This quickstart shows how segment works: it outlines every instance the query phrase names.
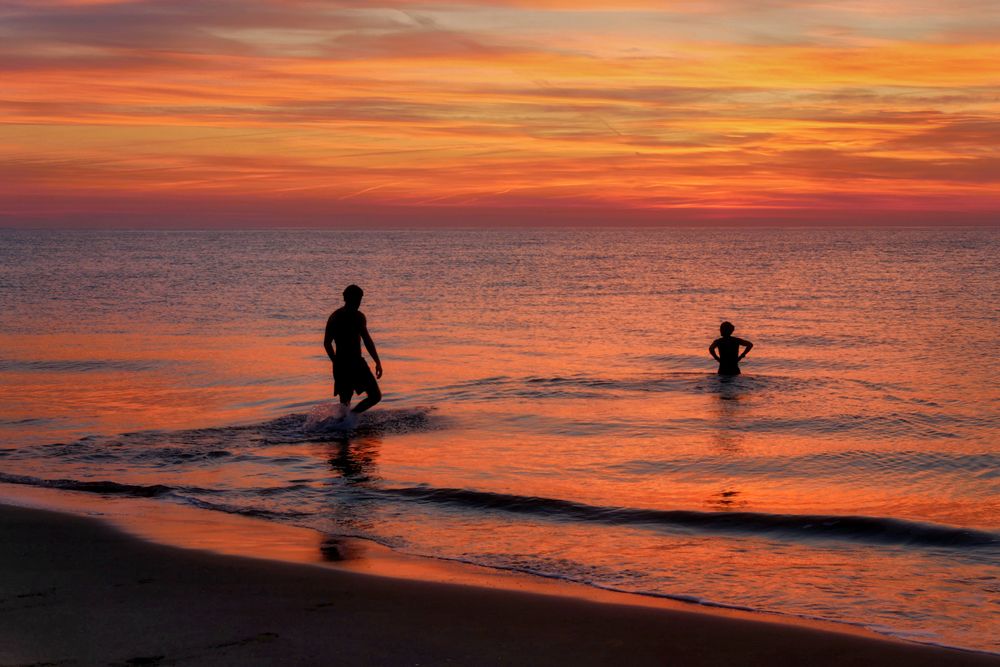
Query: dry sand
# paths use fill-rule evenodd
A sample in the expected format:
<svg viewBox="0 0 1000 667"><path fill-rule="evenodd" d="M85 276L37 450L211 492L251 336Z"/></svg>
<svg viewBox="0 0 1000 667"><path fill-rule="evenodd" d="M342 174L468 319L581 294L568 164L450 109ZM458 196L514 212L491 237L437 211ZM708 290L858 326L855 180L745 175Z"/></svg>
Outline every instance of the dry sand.
<svg viewBox="0 0 1000 667"><path fill-rule="evenodd" d="M739 619L697 611L667 610L474 587L385 578L318 567L218 555L158 545L133 538L95 520L39 510L0 506L0 665L616 665L806 665L810 667L862 665L1000 665L1000 657L934 648L771 622Z"/></svg>

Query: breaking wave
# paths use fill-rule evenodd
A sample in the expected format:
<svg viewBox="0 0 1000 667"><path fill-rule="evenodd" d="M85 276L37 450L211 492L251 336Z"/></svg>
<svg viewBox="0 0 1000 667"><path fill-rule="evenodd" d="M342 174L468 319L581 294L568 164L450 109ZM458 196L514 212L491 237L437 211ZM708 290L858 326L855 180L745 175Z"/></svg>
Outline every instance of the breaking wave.
<svg viewBox="0 0 1000 667"><path fill-rule="evenodd" d="M1000 535L985 531L881 517L828 515L773 514L749 512L710 512L687 510L660 510L623 507L600 507L566 500L448 488L411 487L380 490L381 492L428 503L452 505L476 509L508 512L560 519L619 525L657 526L687 529L695 531L712 531L760 535L767 534L793 537L938 547L1000 547Z"/></svg>

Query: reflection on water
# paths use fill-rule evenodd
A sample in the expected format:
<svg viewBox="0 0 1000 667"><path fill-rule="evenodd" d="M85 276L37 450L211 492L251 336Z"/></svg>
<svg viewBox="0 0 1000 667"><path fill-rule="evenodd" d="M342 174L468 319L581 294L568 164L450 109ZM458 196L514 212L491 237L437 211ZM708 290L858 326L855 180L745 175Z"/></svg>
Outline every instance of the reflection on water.
<svg viewBox="0 0 1000 667"><path fill-rule="evenodd" d="M328 461L333 471L349 484L368 484L377 482L381 479L378 475L377 460L381 439L374 436L367 436L353 441L348 437L342 437L335 441L335 447L331 447L331 455Z"/></svg>
<svg viewBox="0 0 1000 667"><path fill-rule="evenodd" d="M377 459L382 438L372 435L352 438L348 435L338 437L325 446L328 457L327 462L333 474L333 486L326 499L327 507L325 521L343 531L356 536L378 535L377 518L380 509L377 500L365 494L344 493L343 486L364 488L382 480L378 473ZM340 560L346 559L343 545L333 548L329 545L341 543L335 538L329 538L324 544L324 552L329 560L331 552L338 554Z"/></svg>
<svg viewBox="0 0 1000 667"><path fill-rule="evenodd" d="M744 453L743 442L745 436L741 427L740 419L745 405L741 402L751 390L747 385L744 375L736 376L715 375L710 380L710 386L717 394L719 400L713 406L717 422L712 434L713 451L720 457L737 457ZM742 510L750 507L752 502L740 492L740 479L720 479L716 481L723 485L724 489L711 494L705 502L706 506L717 511Z"/></svg>
<svg viewBox="0 0 1000 667"><path fill-rule="evenodd" d="M741 453L745 430L742 419L748 408L746 404L752 391L743 376L713 376L710 386L719 399L713 403L711 407L716 419L712 429L717 451L737 455Z"/></svg>
<svg viewBox="0 0 1000 667"><path fill-rule="evenodd" d="M0 294L5 311L0 341L0 480L187 505L317 529L329 537L322 549L327 558L351 558L341 536L362 536L399 550L558 577L629 591L676 596L871 625L902 636L996 650L999 505L998 396L982 351L993 347L1000 231L926 230L528 230L488 232L0 233ZM315 403L332 399L322 335L326 316L352 281L365 287L365 311L383 359L385 400L349 434L316 432L303 427ZM737 377L718 377L706 349L726 318L757 345Z"/></svg>
<svg viewBox="0 0 1000 667"><path fill-rule="evenodd" d="M720 511L742 509L748 507L749 503L739 497L741 492L735 489L727 488L713 495L707 504L714 509Z"/></svg>

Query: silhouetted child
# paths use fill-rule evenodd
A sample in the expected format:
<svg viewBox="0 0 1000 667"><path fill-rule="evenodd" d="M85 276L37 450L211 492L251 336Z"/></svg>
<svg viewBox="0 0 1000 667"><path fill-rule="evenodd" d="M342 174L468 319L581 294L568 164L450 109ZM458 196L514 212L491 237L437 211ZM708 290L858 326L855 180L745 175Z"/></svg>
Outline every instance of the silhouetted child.
<svg viewBox="0 0 1000 667"><path fill-rule="evenodd" d="M741 373L739 363L753 347L753 342L732 336L735 326L726 320L720 326L721 337L712 342L709 348L710 355L719 363L718 375L737 375ZM740 354L739 347L743 345L746 349Z"/></svg>

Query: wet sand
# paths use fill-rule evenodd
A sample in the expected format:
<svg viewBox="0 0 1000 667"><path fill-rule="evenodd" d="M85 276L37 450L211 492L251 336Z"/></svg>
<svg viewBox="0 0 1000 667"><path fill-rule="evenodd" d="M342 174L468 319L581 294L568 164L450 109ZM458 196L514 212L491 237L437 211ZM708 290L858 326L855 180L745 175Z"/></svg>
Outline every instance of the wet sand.
<svg viewBox="0 0 1000 667"><path fill-rule="evenodd" d="M311 566L226 556L152 544L127 535L97 520L32 509L0 506L0 665L48 664L215 665L284 664L307 665L647 665L915 665L1000 665L1000 658L764 621L742 620L708 612L667 610L475 587L386 578Z"/></svg>

